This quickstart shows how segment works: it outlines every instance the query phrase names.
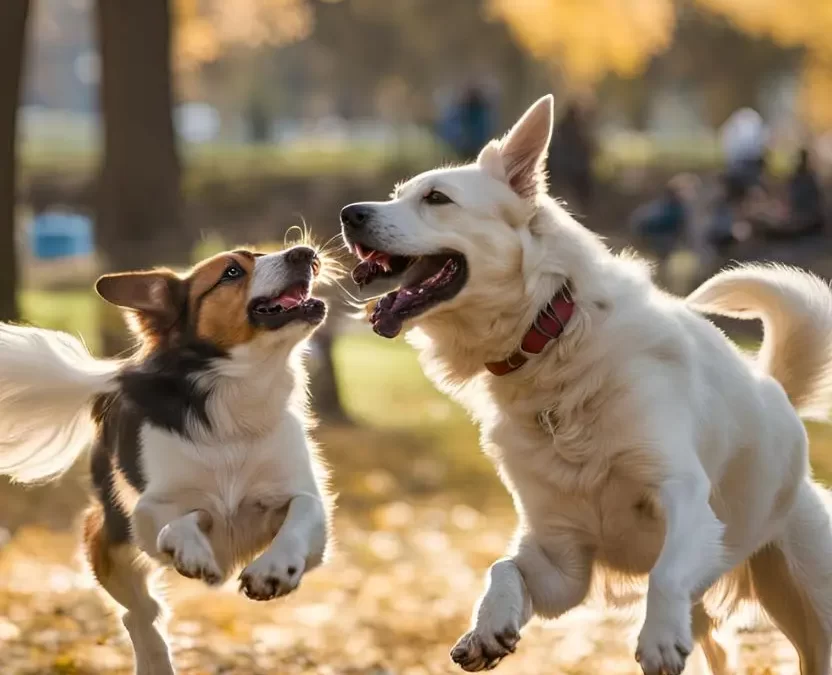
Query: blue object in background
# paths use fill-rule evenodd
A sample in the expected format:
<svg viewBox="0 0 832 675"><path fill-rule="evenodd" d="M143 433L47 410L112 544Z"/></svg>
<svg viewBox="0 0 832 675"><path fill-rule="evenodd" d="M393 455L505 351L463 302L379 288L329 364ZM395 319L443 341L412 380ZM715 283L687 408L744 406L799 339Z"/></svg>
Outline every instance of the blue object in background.
<svg viewBox="0 0 832 675"><path fill-rule="evenodd" d="M32 222L30 232L30 245L32 253L37 259L46 260L52 260L70 257L91 255L94 249L93 236L93 228L91 219L83 215L56 211L46 211L35 216Z"/></svg>

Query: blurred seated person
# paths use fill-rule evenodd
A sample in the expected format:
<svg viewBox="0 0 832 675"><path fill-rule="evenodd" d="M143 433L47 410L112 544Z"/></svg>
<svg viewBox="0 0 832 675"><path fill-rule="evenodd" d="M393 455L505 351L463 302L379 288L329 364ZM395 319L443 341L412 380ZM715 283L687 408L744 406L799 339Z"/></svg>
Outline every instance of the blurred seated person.
<svg viewBox="0 0 832 675"><path fill-rule="evenodd" d="M768 140L768 132L760 115L751 108L743 108L732 114L720 130L720 139L726 167L719 178L718 193L712 205L707 235L707 241L717 252L724 255L736 244L750 239L761 216L768 217L775 205L769 201L766 177L766 156Z"/></svg>
<svg viewBox="0 0 832 675"><path fill-rule="evenodd" d="M822 233L825 226L825 220L823 196L816 173L811 163L809 152L805 148L800 151L796 166L788 182L786 197L785 201L767 198L762 195L754 194L747 207L748 216L758 225L762 236L768 239L794 238Z"/></svg>
<svg viewBox="0 0 832 675"><path fill-rule="evenodd" d="M646 246L658 259L658 276L661 281L664 274L667 261L686 232L689 215L689 205L693 199L698 187L698 178L689 174L680 174L669 181L661 195L654 200L637 208L630 218L630 227L632 234L643 242Z"/></svg>

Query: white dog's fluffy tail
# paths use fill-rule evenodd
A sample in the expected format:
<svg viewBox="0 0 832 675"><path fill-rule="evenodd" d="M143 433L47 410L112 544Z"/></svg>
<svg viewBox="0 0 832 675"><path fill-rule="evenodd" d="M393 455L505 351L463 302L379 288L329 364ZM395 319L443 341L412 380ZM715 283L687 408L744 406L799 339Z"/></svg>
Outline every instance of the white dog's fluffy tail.
<svg viewBox="0 0 832 675"><path fill-rule="evenodd" d="M801 270L780 265L748 265L721 272L703 284L688 297L688 303L703 312L744 319L753 318L761 319L764 327L764 340L757 357L762 368L782 385L792 404L802 416L826 419L832 404L832 293L828 285L817 277Z"/></svg>
<svg viewBox="0 0 832 675"><path fill-rule="evenodd" d="M79 340L65 333L0 323L0 473L20 482L44 481L58 476L70 468L92 439L94 430L90 409L94 396L117 389L115 378L121 363L94 359Z"/></svg>

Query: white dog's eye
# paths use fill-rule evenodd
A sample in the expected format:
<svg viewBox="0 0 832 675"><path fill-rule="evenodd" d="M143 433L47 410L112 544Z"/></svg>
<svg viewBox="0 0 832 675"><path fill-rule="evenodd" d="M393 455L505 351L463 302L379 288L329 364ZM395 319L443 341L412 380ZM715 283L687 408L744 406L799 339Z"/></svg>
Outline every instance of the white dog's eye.
<svg viewBox="0 0 832 675"><path fill-rule="evenodd" d="M432 205L437 205L452 204L453 202L448 196L443 193L436 190L431 190L425 195L423 199L425 203Z"/></svg>

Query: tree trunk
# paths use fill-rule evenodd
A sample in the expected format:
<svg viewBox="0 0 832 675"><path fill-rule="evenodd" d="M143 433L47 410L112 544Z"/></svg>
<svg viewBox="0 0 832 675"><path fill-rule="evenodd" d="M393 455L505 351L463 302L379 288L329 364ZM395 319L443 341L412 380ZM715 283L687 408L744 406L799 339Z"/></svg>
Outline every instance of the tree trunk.
<svg viewBox="0 0 832 675"><path fill-rule="evenodd" d="M29 0L1 0L0 5L0 320L14 321L19 318L17 298L18 267L16 257L15 219L16 201L16 122L25 45L26 27L29 5Z"/></svg>
<svg viewBox="0 0 832 675"><path fill-rule="evenodd" d="M337 381L333 356L334 329L325 323L315 334L313 338L315 360L310 365L310 379L309 386L312 403L315 414L321 421L330 424L353 424L351 419L343 406Z"/></svg>
<svg viewBox="0 0 832 675"><path fill-rule="evenodd" d="M171 49L171 27L170 8L167 0L99 0L97 4L98 31L102 61L101 104L104 118L104 158L99 186L97 227L98 247L107 270L118 271L189 262L189 239L183 230L180 185L181 170L172 118ZM109 314L102 322L102 342L107 353L118 353L126 346L122 332Z"/></svg>

